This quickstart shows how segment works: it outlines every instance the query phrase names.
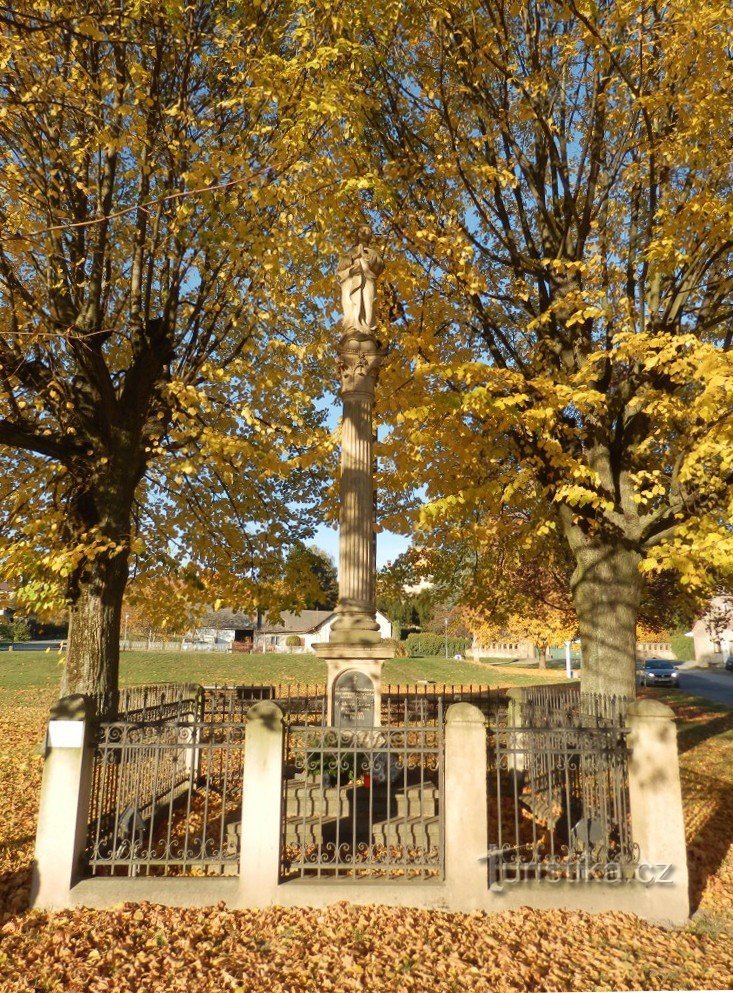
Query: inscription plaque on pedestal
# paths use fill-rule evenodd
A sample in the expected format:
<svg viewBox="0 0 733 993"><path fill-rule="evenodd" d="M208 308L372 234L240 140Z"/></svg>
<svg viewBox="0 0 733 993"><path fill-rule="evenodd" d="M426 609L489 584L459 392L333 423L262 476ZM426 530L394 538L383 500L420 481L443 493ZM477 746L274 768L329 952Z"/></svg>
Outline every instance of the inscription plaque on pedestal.
<svg viewBox="0 0 733 993"><path fill-rule="evenodd" d="M333 696L333 722L336 727L374 727L375 692L372 681L366 673L356 670L348 670L339 674L334 681L332 690Z"/></svg>

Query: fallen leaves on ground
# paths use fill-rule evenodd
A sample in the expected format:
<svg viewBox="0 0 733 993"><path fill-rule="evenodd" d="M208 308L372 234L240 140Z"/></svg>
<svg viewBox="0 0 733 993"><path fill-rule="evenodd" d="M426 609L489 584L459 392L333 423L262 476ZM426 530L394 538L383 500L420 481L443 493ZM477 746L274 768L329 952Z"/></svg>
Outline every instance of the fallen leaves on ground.
<svg viewBox="0 0 733 993"><path fill-rule="evenodd" d="M342 903L320 910L273 908L262 911L228 911L222 906L205 909L178 909L132 904L110 911L74 910L50 914L25 911L42 762L33 749L43 734L47 700L30 692L23 700L16 694L0 712L0 987L4 993L31 991L160 993L164 991L300 991L401 990L433 991L594 990L728 988L733 980L733 846L733 717L685 701L679 708L681 760L693 901L700 908L686 929L667 933L631 915L522 910L486 915L374 907L361 908Z"/></svg>

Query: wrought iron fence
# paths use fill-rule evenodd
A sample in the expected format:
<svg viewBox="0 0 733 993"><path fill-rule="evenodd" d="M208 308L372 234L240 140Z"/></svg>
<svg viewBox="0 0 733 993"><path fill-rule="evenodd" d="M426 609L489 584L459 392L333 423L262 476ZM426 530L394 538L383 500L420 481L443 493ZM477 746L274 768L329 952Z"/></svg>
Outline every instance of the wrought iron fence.
<svg viewBox="0 0 733 993"><path fill-rule="evenodd" d="M276 688L274 700L284 713L285 721L302 724L318 724L322 725L326 724L327 704L326 689L325 685L284 684Z"/></svg>
<svg viewBox="0 0 733 993"><path fill-rule="evenodd" d="M520 688L521 699L523 708L544 708L548 710L553 710L565 705L572 706L576 704L579 696L580 688L579 681L565 683L529 685Z"/></svg>
<svg viewBox="0 0 733 993"><path fill-rule="evenodd" d="M270 685L255 684L249 685L224 685L216 684L202 687L202 719L207 723L243 723L246 719L247 712L253 705L260 701L273 699L275 694L275 687Z"/></svg>
<svg viewBox="0 0 733 993"><path fill-rule="evenodd" d="M474 704L487 718L507 703L506 689L478 685L454 684L398 685L388 684L382 688L381 699L381 720L384 725L415 722L424 724L443 720L450 704L460 702Z"/></svg>
<svg viewBox="0 0 733 993"><path fill-rule="evenodd" d="M97 724L87 854L91 874L236 874L239 865L245 728L248 709L261 699L274 699L285 714L282 874L292 876L441 875L443 863L443 724L448 704L459 701L476 704L487 717L491 870L499 881L515 870L527 879L569 874L600 860L625 866L634 860L628 813L627 758L623 720L625 701L580 697L576 687L534 687L524 693L521 708L507 707L506 691L475 686L385 686L382 691L381 728L328 727L325 686L211 686L161 684L121 691L115 718Z"/></svg>
<svg viewBox="0 0 733 993"><path fill-rule="evenodd" d="M580 682L529 686L521 688L521 710L523 723L530 725L548 725L561 727L570 725L623 727L625 720L629 700L622 696L599 693L581 693Z"/></svg>
<svg viewBox="0 0 733 993"><path fill-rule="evenodd" d="M538 724L524 709L519 721L515 711L498 712L487 727L489 857L489 881L491 885L535 879L623 878L635 865L636 851L632 841L628 789L628 752L625 728L609 721L588 726L582 713L567 716L566 722Z"/></svg>
<svg viewBox="0 0 733 993"><path fill-rule="evenodd" d="M442 876L444 859L443 798L443 737L442 702L438 700L437 720L425 725L410 723L369 728L287 725L282 790L282 878L307 877L350 878L375 876L421 878Z"/></svg>
<svg viewBox="0 0 733 993"><path fill-rule="evenodd" d="M86 857L91 875L168 875L237 874L239 859L238 827L241 820L242 786L246 711L259 697L194 686L167 686L134 688L121 694L117 720L97 723Z"/></svg>
<svg viewBox="0 0 733 993"><path fill-rule="evenodd" d="M90 698L94 705L95 713L109 720L116 719L121 721L142 722L171 719L198 713L202 705L203 695L203 687L195 683L157 683L123 688L118 691L111 702L98 694Z"/></svg>

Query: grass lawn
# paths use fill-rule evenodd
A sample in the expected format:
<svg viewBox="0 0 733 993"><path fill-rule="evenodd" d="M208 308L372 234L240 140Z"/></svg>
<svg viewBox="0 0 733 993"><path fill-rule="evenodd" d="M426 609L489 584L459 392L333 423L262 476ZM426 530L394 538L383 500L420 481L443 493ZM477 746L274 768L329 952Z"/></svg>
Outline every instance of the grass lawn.
<svg viewBox="0 0 733 993"><path fill-rule="evenodd" d="M128 685L163 682L233 683L237 684L282 683L324 684L326 676L326 663L311 654L258 654L187 652L134 651L121 653L121 684ZM469 662L443 658L415 659L388 660L383 669L383 681L387 684L413 684L422 680L433 680L439 683L496 686L520 685L540 681L563 681L565 672L557 670L542 671L498 664L489 667ZM56 652L2 652L0 656L0 689L21 692L38 689L53 690L58 686L62 672L61 656Z"/></svg>
<svg viewBox="0 0 733 993"><path fill-rule="evenodd" d="M700 699L649 689L643 695L662 697L677 713L692 903L696 914L685 928L673 933L647 924L631 914L610 913L595 915L559 910L461 914L375 906L360 908L343 903L317 910L274 908L258 911L227 911L224 907L173 909L129 903L108 912L78 909L54 913L26 910L42 762L34 748L42 735L54 688L36 686L28 675L22 683L16 671L15 691L0 689L0 985L1 993L164 993L194 988L201 993L273 991L277 993L345 993L358 990L505 993L512 991L557 991L730 989L733 966L733 712ZM144 679L168 676L148 657L137 664ZM208 657L212 671L237 659ZM44 673L59 674L46 659ZM126 678L137 677L133 659Z"/></svg>

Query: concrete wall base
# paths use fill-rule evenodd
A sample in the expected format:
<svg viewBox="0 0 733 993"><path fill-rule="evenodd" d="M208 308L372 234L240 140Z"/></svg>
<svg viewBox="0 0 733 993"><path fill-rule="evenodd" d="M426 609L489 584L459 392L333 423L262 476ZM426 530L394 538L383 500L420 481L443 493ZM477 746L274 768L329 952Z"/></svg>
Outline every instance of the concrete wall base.
<svg viewBox="0 0 733 993"><path fill-rule="evenodd" d="M501 893L486 888L480 901L471 892L470 901L447 882L415 880L396 884L388 879L359 882L299 879L283 883L267 892L247 890L237 878L116 878L85 879L70 890L69 906L110 909L127 902L147 902L172 907L208 907L222 902L230 909L254 909L274 906L319 908L345 901L356 906L378 905L447 911L497 913L525 907L541 910L559 909L592 913L619 912L633 914L652 923L666 927L677 927L686 924L687 915L665 905L665 884L646 885L636 880L616 883L526 882L519 884L505 883ZM482 866L476 866L477 875L481 878Z"/></svg>

